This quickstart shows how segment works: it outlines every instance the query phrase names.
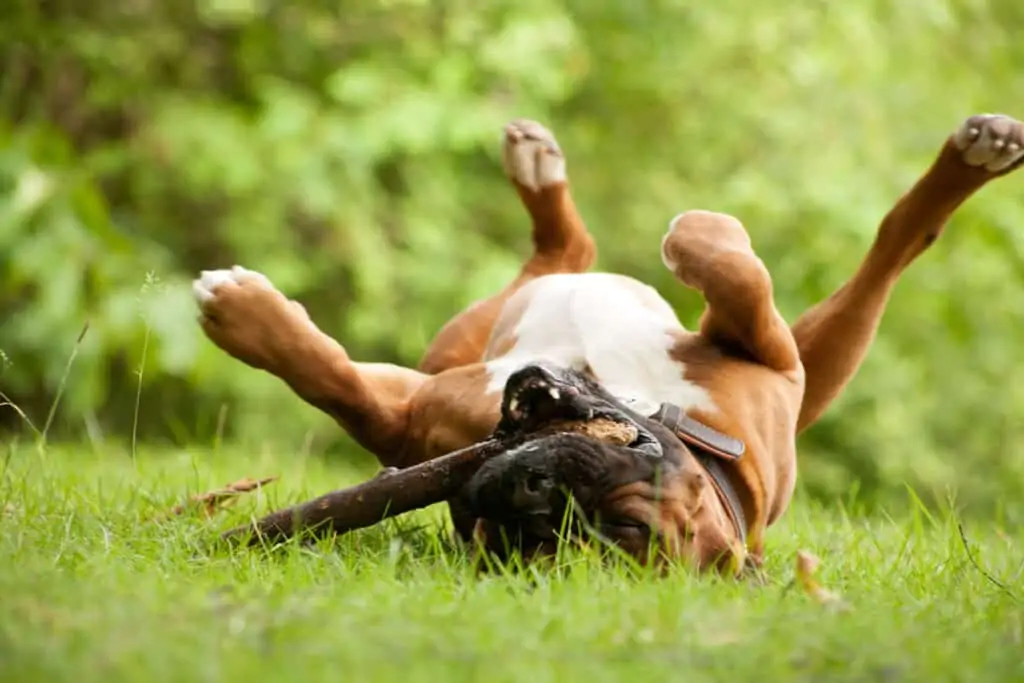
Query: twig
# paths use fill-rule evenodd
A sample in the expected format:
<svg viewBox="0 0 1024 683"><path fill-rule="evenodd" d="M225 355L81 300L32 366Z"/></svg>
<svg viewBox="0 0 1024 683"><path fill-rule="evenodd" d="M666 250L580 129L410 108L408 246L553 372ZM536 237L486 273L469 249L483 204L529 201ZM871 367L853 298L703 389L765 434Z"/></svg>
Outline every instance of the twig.
<svg viewBox="0 0 1024 683"><path fill-rule="evenodd" d="M962 522L958 519L957 526L961 540L969 561L982 576L1017 602L1019 599L1016 595L1009 587L989 573L979 564L971 550Z"/></svg>
<svg viewBox="0 0 1024 683"><path fill-rule="evenodd" d="M131 440L131 460L134 466L138 467L137 457L138 453L137 448L138 443L137 438L144 373L151 333L151 326L146 314L143 296L152 289L161 290L162 286L159 278L154 271L147 271L137 301L140 307L139 313L144 325L144 335L142 352L138 368L136 372L138 379L136 388Z"/></svg>
<svg viewBox="0 0 1024 683"><path fill-rule="evenodd" d="M148 350L150 335L150 326L146 324L142 351L142 355L137 373L138 380L137 383L133 419L131 441L131 461L137 465L137 435L140 409L144 370L146 358Z"/></svg>
<svg viewBox="0 0 1024 683"><path fill-rule="evenodd" d="M56 411L65 389L67 380L70 374L72 366L76 358L83 340L89 329L90 324L87 319L76 341L71 354L66 364L65 369L58 386L58 389L41 433L39 446L41 450L45 448L48 433L56 413Z"/></svg>
<svg viewBox="0 0 1024 683"><path fill-rule="evenodd" d="M0 400L1 398L0 407L9 407L17 413L22 420L26 423L35 434L37 439L42 437L42 434L25 412L4 393L0 390Z"/></svg>
<svg viewBox="0 0 1024 683"><path fill-rule="evenodd" d="M273 512L252 524L229 530L221 535L225 540L249 536L248 545L255 545L265 540L273 542L290 537L301 531L342 533L376 524L383 519L441 502L455 496L486 460L507 450L508 444L496 439L490 439L402 470L384 472L374 478L355 486L331 492L305 503Z"/></svg>

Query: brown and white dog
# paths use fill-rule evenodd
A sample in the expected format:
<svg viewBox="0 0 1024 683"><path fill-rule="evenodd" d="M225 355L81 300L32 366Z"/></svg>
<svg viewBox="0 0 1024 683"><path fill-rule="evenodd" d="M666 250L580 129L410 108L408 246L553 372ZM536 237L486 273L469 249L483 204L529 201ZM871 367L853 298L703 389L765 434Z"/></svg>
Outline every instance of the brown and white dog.
<svg viewBox="0 0 1024 683"><path fill-rule="evenodd" d="M944 143L935 162L885 216L867 256L849 281L789 326L773 303L772 280L742 224L730 215L690 210L672 219L661 244L661 260L682 284L701 292L707 304L696 333L685 330L670 306L650 286L621 275L589 272L597 248L572 202L563 155L552 135L538 123L516 120L504 129L503 165L532 220L533 252L516 278L491 298L477 302L448 322L429 346L418 370L351 360L342 345L316 327L300 304L289 300L261 274L240 267L203 272L193 285L204 331L213 342L236 359L280 377L305 401L329 414L386 467L405 468L485 439L530 397L601 396L661 445L653 455L667 461L656 482L649 471L611 478L596 503L617 520L624 548L643 556L624 528L652 532L665 555L690 559L699 567L735 568L762 557L765 531L788 508L797 475L795 437L821 415L857 371L874 337L886 303L902 271L937 238L953 211L986 183L1024 164L1024 125L1005 115L970 116ZM465 534L481 524L454 514L457 528ZM485 494L488 486L477 486L474 497ZM477 514L487 502L475 500Z"/></svg>

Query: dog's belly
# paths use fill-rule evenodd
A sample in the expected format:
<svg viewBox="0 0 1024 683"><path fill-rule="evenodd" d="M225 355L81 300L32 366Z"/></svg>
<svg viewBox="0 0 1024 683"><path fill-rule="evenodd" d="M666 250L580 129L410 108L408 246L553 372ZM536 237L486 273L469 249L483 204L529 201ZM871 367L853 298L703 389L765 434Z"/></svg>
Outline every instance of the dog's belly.
<svg viewBox="0 0 1024 683"><path fill-rule="evenodd" d="M669 357L669 351L683 327L672 309L653 288L626 276L602 273L548 275L537 279L522 288L506 304L484 357L490 374L487 392L500 392L511 373L528 363L544 361L579 370L589 368L607 390L639 412L650 415L664 402L672 402L684 409L697 408L711 411L714 407L707 391L684 378L685 366Z"/></svg>

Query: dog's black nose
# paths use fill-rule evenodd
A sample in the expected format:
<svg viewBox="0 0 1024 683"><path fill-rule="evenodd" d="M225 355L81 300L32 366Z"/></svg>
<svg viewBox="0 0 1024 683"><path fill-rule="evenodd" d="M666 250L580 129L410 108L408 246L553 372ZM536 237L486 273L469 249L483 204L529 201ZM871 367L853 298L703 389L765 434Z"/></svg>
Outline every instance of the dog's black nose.
<svg viewBox="0 0 1024 683"><path fill-rule="evenodd" d="M536 473L528 473L517 480L513 493L511 502L514 509L522 514L531 515L549 515L553 510L551 496L555 488L555 482L551 477Z"/></svg>
<svg viewBox="0 0 1024 683"><path fill-rule="evenodd" d="M559 376L565 372L560 368L544 363L531 363L520 368L511 374L508 379L508 384L512 385L516 385L528 379L533 379L550 383L554 383L563 379Z"/></svg>
<svg viewBox="0 0 1024 683"><path fill-rule="evenodd" d="M572 410L572 402L579 397L580 391L573 386L569 375L561 369L537 364L531 364L516 371L507 380L501 407L502 421L499 427L502 431L527 430L534 429L557 417L564 419L572 418L580 410Z"/></svg>

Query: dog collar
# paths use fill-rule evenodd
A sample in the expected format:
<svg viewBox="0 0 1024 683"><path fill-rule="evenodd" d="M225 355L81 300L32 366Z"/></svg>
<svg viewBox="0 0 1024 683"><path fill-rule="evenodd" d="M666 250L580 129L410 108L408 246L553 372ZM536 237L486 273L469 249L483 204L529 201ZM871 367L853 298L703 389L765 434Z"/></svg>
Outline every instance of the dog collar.
<svg viewBox="0 0 1024 683"><path fill-rule="evenodd" d="M735 487L722 466L722 460L731 461L738 461L745 452L745 444L740 440L722 433L690 417L678 406L664 402L650 418L660 423L669 429L688 446L698 462L708 474L716 491L737 531L741 544L746 545L747 525L742 505Z"/></svg>

